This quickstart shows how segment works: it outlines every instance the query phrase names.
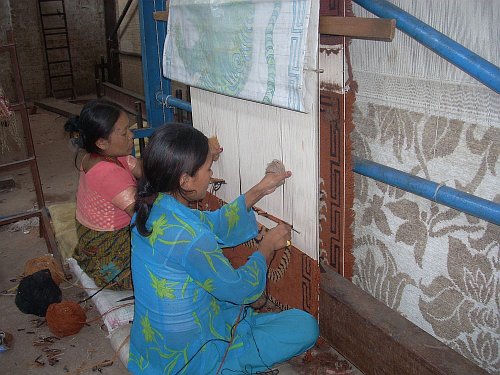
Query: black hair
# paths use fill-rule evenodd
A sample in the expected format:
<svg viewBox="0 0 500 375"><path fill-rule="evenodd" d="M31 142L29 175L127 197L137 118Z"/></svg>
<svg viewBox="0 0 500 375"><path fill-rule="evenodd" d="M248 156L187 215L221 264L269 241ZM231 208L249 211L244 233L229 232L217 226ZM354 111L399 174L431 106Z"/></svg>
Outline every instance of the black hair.
<svg viewBox="0 0 500 375"><path fill-rule="evenodd" d="M138 184L137 199L134 207L137 212L135 224L140 234L147 237L152 233L145 227L152 206L159 193L178 193L182 195L186 193L180 185L180 178L185 173L193 177L206 161L209 154L208 139L203 133L190 125L178 123L168 123L157 129L151 137L143 155L143 175Z"/></svg>
<svg viewBox="0 0 500 375"><path fill-rule="evenodd" d="M79 136L74 143L80 148L90 153L101 153L100 149L96 145L96 141L101 138L108 139L113 130L114 125L118 120L121 114L126 112L120 105L101 99L88 101L82 109L80 115L71 118L65 123L64 127L67 132L73 133L77 132Z"/></svg>

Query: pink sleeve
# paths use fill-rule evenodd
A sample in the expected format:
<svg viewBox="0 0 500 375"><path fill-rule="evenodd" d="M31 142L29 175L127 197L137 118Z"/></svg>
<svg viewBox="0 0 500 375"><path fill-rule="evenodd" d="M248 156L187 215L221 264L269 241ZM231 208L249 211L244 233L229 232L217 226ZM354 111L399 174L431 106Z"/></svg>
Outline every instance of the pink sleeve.
<svg viewBox="0 0 500 375"><path fill-rule="evenodd" d="M96 191L105 199L123 210L135 201L136 185L136 181L131 172L115 164L106 162L101 162L92 169L93 172L91 177L88 182L91 189Z"/></svg>
<svg viewBox="0 0 500 375"><path fill-rule="evenodd" d="M134 169L137 164L137 160L134 156L130 155L122 157L118 157L118 159L122 165L123 165L129 169L131 171Z"/></svg>

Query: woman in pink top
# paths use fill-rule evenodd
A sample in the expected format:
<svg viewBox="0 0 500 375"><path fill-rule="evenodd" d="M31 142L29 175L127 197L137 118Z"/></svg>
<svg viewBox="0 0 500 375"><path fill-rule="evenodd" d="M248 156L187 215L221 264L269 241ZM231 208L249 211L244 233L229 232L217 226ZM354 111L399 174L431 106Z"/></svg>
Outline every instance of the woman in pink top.
<svg viewBox="0 0 500 375"><path fill-rule="evenodd" d="M130 155L134 145L127 114L119 105L103 100L92 100L83 107L80 116L68 120L64 128L71 132L78 132L79 136L76 143L84 152L79 168L80 174L77 196L76 213L78 241L74 257L85 272L92 277L98 286L116 289L131 289L130 262L130 220L133 213L136 196L136 179L142 175L142 163Z"/></svg>

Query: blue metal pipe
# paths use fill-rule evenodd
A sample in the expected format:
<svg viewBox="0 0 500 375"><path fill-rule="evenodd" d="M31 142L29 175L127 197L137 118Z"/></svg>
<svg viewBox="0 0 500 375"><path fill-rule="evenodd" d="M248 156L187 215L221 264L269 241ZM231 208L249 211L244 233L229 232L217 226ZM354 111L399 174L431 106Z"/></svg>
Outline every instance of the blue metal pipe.
<svg viewBox="0 0 500 375"><path fill-rule="evenodd" d="M157 11L162 11L166 10L166 2L163 0L140 0L138 4L141 36L142 72L143 70L144 92L148 124L154 128L173 120L173 110L161 106L155 99L158 92L167 93L171 93L171 82L162 76L161 62L159 49L164 47L162 46L166 36L166 23L162 21L156 21L152 19L152 14Z"/></svg>
<svg viewBox="0 0 500 375"><path fill-rule="evenodd" d="M132 128L133 138L136 139L143 138L147 138L151 137L155 129L156 128L151 128L147 127L149 128L133 129Z"/></svg>
<svg viewBox="0 0 500 375"><path fill-rule="evenodd" d="M500 68L484 59L478 55L408 13L386 0L352 0L356 3L375 15L382 18L391 18L396 19L396 27L462 70L496 92L500 94Z"/></svg>
<svg viewBox="0 0 500 375"><path fill-rule="evenodd" d="M412 175L408 173L367 160L358 158L354 158L354 166L353 171L357 173L385 183L455 209L493 223L500 226L500 204L480 198L470 194Z"/></svg>
<svg viewBox="0 0 500 375"><path fill-rule="evenodd" d="M188 112L192 112L192 110L191 103L177 98L171 95L169 95L162 93L158 93L156 96L157 101L167 105L175 107Z"/></svg>
<svg viewBox="0 0 500 375"><path fill-rule="evenodd" d="M157 105L175 107L189 112L193 112L192 111L191 103L174 97L172 95L168 95L160 93L157 93L156 98ZM158 123L157 125L149 128L133 129L133 138L144 138L151 137L156 127L163 125ZM173 119L169 120L173 122Z"/></svg>

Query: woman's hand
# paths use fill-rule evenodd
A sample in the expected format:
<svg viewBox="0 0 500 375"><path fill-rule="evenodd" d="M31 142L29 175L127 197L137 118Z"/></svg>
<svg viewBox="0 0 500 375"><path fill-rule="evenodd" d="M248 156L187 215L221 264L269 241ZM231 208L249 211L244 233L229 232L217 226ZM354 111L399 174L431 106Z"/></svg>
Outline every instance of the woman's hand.
<svg viewBox="0 0 500 375"><path fill-rule="evenodd" d="M289 246L289 241L291 241L291 226L281 223L275 227L266 232L263 236L259 244L258 249L264 256L268 262L271 259L272 255L276 250Z"/></svg>
<svg viewBox="0 0 500 375"><path fill-rule="evenodd" d="M263 196L267 195L275 191L277 187L283 184L285 180L291 176L291 171L287 171L283 173L278 173L272 172L266 173L262 180L256 185L259 185L263 192Z"/></svg>
<svg viewBox="0 0 500 375"><path fill-rule="evenodd" d="M265 196L275 191L277 187L284 183L284 181L292 175L292 171L287 171L283 173L272 172L266 173L262 180L249 190L245 195L246 206L248 210L249 209Z"/></svg>

